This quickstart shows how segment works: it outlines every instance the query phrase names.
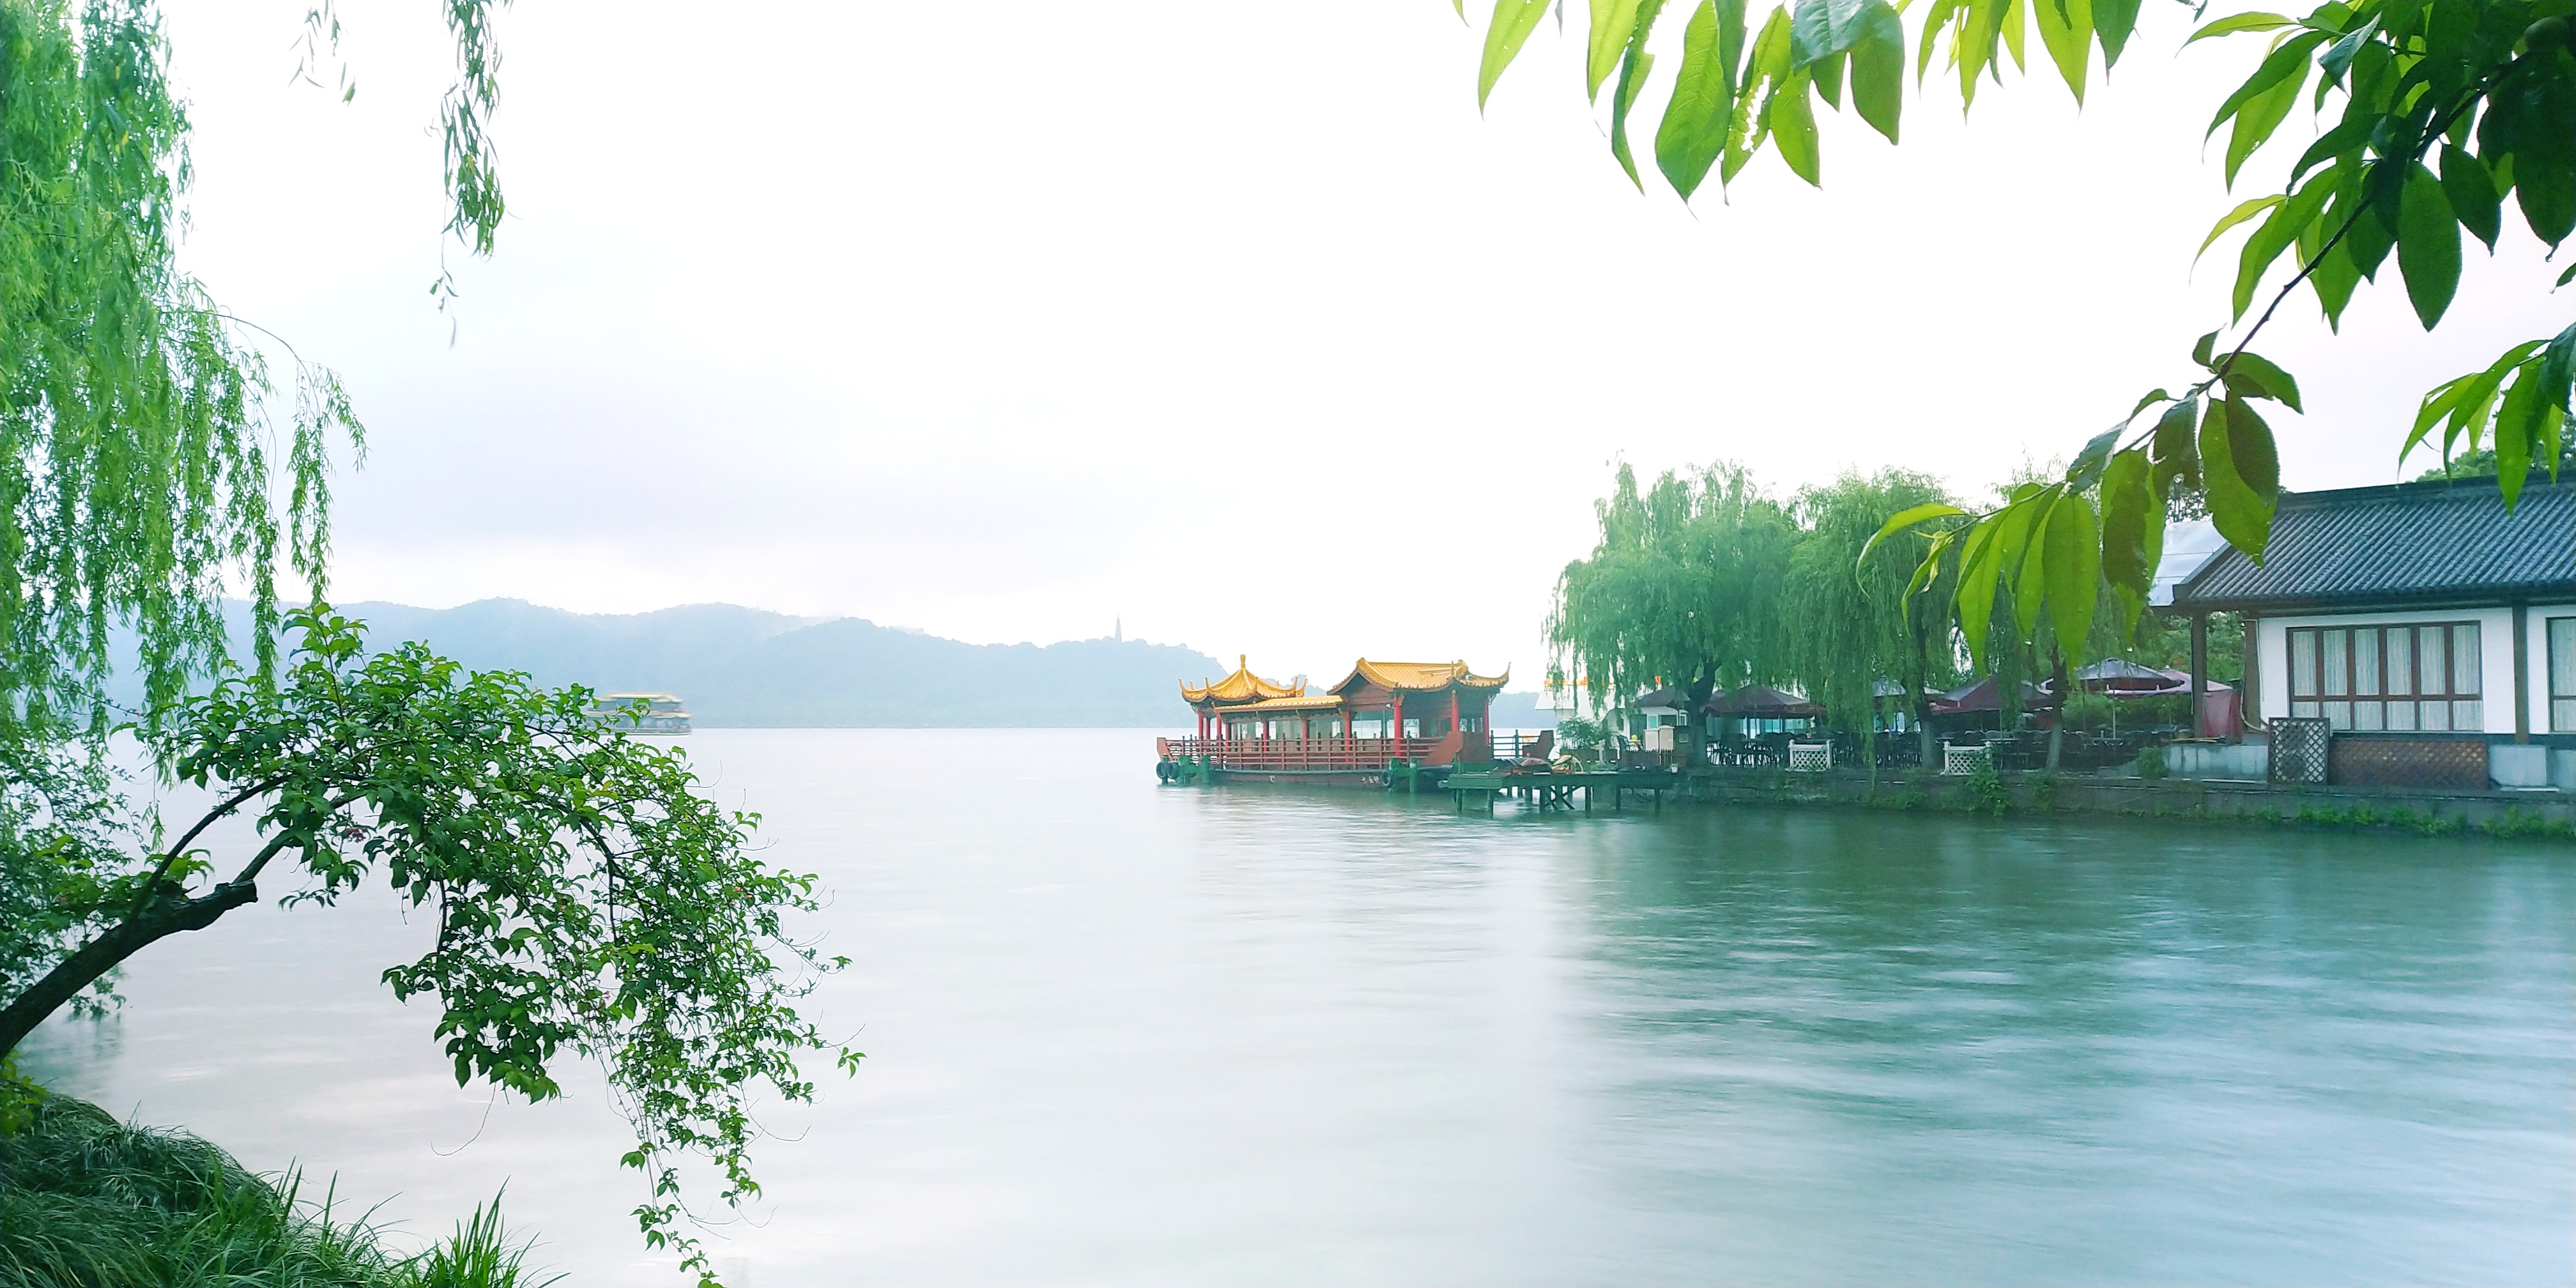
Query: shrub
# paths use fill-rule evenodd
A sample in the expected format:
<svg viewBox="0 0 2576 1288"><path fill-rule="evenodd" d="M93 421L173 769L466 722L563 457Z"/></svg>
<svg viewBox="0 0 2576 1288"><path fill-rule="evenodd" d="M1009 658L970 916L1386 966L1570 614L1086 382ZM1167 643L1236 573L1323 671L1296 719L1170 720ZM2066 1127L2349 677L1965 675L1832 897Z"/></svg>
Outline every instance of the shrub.
<svg viewBox="0 0 2576 1288"><path fill-rule="evenodd" d="M184 1132L124 1124L94 1105L65 1096L22 1096L19 1127L0 1140L0 1288L88 1288L93 1285L219 1284L245 1288L317 1284L370 1288L543 1288L555 1278L534 1279L523 1267L528 1245L507 1240L495 1199L448 1239L412 1258L390 1253L364 1216L342 1220L328 1191L319 1201L303 1196L300 1175L255 1176L217 1146Z"/></svg>
<svg viewBox="0 0 2576 1288"><path fill-rule="evenodd" d="M2000 818L2011 808L2010 791L1989 756L1978 759L1968 778L1967 784L1971 799L1971 812L1984 812Z"/></svg>
<svg viewBox="0 0 2576 1288"><path fill-rule="evenodd" d="M2140 750L2137 760L2137 772L2142 779L2159 780L2168 776L2169 771L2165 750L2161 745L2149 745Z"/></svg>

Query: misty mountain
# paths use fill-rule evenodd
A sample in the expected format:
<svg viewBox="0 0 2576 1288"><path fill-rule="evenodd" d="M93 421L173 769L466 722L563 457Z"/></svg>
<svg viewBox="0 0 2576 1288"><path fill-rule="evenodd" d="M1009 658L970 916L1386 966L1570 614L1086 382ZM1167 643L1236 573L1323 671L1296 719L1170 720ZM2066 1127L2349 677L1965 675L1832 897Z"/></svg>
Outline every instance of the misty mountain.
<svg viewBox="0 0 2576 1288"><path fill-rule="evenodd" d="M364 621L372 648L419 640L472 670L521 670L546 687L580 683L602 692L655 691L679 695L699 725L709 727L1119 727L1185 729L1193 723L1176 683L1223 675L1233 668L1185 646L1099 639L1051 644L975 645L853 619L802 618L728 604L690 605L637 614L583 614L507 599L490 599L442 610L373 601L338 605L341 613ZM1499 694L1490 717L1495 728L1535 729L1555 723L1530 693ZM248 656L248 607L228 603L238 656ZM122 650L117 698L129 706L138 701L128 650Z"/></svg>
<svg viewBox="0 0 2576 1288"><path fill-rule="evenodd" d="M366 622L373 649L416 639L473 670L522 670L543 686L580 683L601 691L663 691L681 696L698 725L716 727L1188 727L1192 720L1176 682L1226 673L1217 660L1185 647L1103 639L1045 645L974 645L849 619L807 619L725 604L693 605L631 615L582 614L498 598L441 610L378 602L338 604L339 612ZM238 656L248 656L248 606L230 605ZM134 703L131 666L119 665L120 701Z"/></svg>

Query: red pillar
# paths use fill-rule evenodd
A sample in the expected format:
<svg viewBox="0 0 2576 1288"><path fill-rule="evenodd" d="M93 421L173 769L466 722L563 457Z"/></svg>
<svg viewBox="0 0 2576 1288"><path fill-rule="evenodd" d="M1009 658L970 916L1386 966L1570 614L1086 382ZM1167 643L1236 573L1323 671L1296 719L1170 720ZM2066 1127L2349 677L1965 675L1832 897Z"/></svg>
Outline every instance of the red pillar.
<svg viewBox="0 0 2576 1288"><path fill-rule="evenodd" d="M1451 732L1460 732L1460 706L1459 691L1453 686L1449 693L1449 727Z"/></svg>

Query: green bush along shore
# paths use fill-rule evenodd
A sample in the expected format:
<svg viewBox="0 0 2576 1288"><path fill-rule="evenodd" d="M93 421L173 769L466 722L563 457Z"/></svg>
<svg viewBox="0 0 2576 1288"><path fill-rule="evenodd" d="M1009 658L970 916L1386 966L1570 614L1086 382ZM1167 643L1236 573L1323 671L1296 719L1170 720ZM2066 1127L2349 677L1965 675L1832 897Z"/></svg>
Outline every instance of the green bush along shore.
<svg viewBox="0 0 2576 1288"><path fill-rule="evenodd" d="M218 1146L182 1131L125 1124L94 1104L51 1093L0 1069L0 1288L62 1288L223 1285L244 1288L332 1285L354 1288L541 1288L557 1279L527 1269L528 1243L511 1243L500 1220L498 1198L426 1251L408 1257L389 1249L367 1212L343 1216L328 1189L319 1200L308 1196L299 1174L254 1175Z"/></svg>

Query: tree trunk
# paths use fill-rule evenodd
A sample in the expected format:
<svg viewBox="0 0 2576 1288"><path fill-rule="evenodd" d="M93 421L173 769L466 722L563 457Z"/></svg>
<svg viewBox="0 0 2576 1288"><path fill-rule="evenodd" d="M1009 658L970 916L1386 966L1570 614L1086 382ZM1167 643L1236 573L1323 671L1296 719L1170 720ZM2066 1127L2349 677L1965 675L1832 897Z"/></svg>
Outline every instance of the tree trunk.
<svg viewBox="0 0 2576 1288"><path fill-rule="evenodd" d="M2060 767L2070 681L2064 657L2052 651L2053 683L2056 690L2056 718L2051 731L2047 755L2047 769L2054 774Z"/></svg>
<svg viewBox="0 0 2576 1288"><path fill-rule="evenodd" d="M257 901L255 883L244 880L217 885L205 895L191 900L173 890L159 898L140 913L121 921L63 961L0 1011L0 1055L7 1055L34 1027L135 952L171 934L202 929L233 908Z"/></svg>

